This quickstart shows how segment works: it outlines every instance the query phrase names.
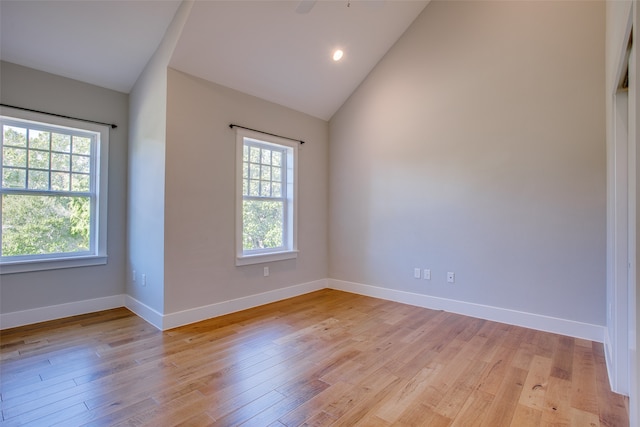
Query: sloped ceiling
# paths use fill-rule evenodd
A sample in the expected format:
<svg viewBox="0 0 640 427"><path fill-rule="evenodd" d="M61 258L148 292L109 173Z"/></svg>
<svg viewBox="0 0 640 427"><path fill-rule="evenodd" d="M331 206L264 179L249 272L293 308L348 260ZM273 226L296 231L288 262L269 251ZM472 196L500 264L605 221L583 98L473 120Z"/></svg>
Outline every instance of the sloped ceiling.
<svg viewBox="0 0 640 427"><path fill-rule="evenodd" d="M330 118L425 7L428 1L378 0L318 0L307 13L296 13L299 1L196 0L170 63L171 67L326 120ZM1 0L0 5L0 59L119 91L128 93L161 40L179 5L180 1L158 0L27 1L19 0ZM338 47L346 53L340 62L333 62L330 55Z"/></svg>
<svg viewBox="0 0 640 427"><path fill-rule="evenodd" d="M298 1L196 1L171 60L171 67L188 73L291 108L324 119L330 118L413 21L426 5L427 1L317 1L308 13L302 14L296 12ZM341 61L335 62L330 58L337 47L346 53Z"/></svg>
<svg viewBox="0 0 640 427"><path fill-rule="evenodd" d="M6 61L115 90L128 93L162 39L181 1L46 1L0 0L0 59Z"/></svg>

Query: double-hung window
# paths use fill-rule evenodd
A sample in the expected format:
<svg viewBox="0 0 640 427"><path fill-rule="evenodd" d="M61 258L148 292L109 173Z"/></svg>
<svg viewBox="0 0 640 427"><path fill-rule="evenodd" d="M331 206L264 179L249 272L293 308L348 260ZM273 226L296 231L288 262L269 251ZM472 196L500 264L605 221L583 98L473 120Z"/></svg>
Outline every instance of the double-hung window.
<svg viewBox="0 0 640 427"><path fill-rule="evenodd" d="M74 120L4 108L0 120L2 138L0 156L2 179L0 190L0 216L2 228L0 234L0 273L9 273L100 264L106 263L106 205L107 185L108 130L106 126L89 124Z"/></svg>
<svg viewBox="0 0 640 427"><path fill-rule="evenodd" d="M238 128L236 132L237 200L236 207L236 265L243 265L295 258L297 254L296 232L297 150L297 143L288 140Z"/></svg>

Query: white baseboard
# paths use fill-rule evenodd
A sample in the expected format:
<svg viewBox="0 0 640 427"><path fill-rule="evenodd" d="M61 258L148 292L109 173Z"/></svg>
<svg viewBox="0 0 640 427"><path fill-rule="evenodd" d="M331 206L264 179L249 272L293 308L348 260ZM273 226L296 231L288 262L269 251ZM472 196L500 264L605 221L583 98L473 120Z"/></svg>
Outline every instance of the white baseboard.
<svg viewBox="0 0 640 427"><path fill-rule="evenodd" d="M227 314L274 302L327 288L327 278L310 282L270 291L258 294L208 305L164 315L163 324L163 330L170 329Z"/></svg>
<svg viewBox="0 0 640 427"><path fill-rule="evenodd" d="M327 287L327 278L231 300L167 314L163 314L132 297L128 295L118 295L26 310L0 314L0 329L6 329L40 322L47 321L119 307L125 307L146 321L160 330L165 330L262 305L320 290Z"/></svg>
<svg viewBox="0 0 640 427"><path fill-rule="evenodd" d="M163 324L163 314L134 298L129 295L125 295L124 306L131 311L158 329L163 330L162 326Z"/></svg>
<svg viewBox="0 0 640 427"><path fill-rule="evenodd" d="M0 329L6 329L47 321L88 313L115 308L124 306L125 295L115 295L111 296L74 302L19 311L0 314Z"/></svg>
<svg viewBox="0 0 640 427"><path fill-rule="evenodd" d="M124 306L160 330L165 330L266 304L328 288L384 299L427 308L446 311L489 320L600 342L605 342L605 327L536 314L448 299L333 279L322 279L314 281L231 300L167 314L163 314L128 295L119 295L8 313L0 314L0 329L4 329ZM605 345L605 354L609 356L607 352Z"/></svg>
<svg viewBox="0 0 640 427"><path fill-rule="evenodd" d="M604 339L605 327L598 325L584 323L536 314L495 307L402 291L333 279L328 279L328 288L379 298L432 309L440 310L493 321L589 340L602 343Z"/></svg>

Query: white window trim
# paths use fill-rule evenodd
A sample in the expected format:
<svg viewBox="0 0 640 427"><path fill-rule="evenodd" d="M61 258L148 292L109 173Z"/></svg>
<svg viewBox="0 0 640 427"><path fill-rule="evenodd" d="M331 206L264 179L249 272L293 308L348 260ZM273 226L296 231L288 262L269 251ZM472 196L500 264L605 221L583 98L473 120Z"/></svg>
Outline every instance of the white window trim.
<svg viewBox="0 0 640 427"><path fill-rule="evenodd" d="M236 244L236 258L235 265L240 266L298 258L297 236L298 170L298 142L236 127L236 207L235 212ZM292 149L293 163L292 171L287 173L293 173L292 188L288 190L289 203L291 210L287 231L290 249L260 253L245 254L243 250L243 231L242 213L243 205L242 182L244 137L273 144L284 146Z"/></svg>
<svg viewBox="0 0 640 427"><path fill-rule="evenodd" d="M77 256L73 256L45 259L15 261L2 262L0 265L0 275L38 271L91 266L107 264L108 256L95 256L91 255L87 256Z"/></svg>
<svg viewBox="0 0 640 427"><path fill-rule="evenodd" d="M0 107L0 115L21 120L33 122L40 124L48 124L75 129L80 129L95 132L100 134L99 148L96 152L95 164L98 169L96 177L96 190L97 194L95 210L96 218L92 237L96 239L90 252L63 254L54 254L14 257L0 261L0 275L36 271L70 268L106 264L108 260L107 249L108 158L109 150L109 126L97 124L88 122L17 109L9 107Z"/></svg>

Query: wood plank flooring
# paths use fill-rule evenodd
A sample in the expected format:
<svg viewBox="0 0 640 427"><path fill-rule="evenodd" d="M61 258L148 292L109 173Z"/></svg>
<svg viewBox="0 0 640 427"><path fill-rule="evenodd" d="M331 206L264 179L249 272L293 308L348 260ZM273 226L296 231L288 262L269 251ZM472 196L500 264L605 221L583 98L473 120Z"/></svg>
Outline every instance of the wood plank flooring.
<svg viewBox="0 0 640 427"><path fill-rule="evenodd" d="M35 425L94 426L373 426L515 426L598 426L627 427L626 399L609 391L602 344L331 290L324 290L164 332L160 331L122 308L2 331L0 337L1 426Z"/></svg>

